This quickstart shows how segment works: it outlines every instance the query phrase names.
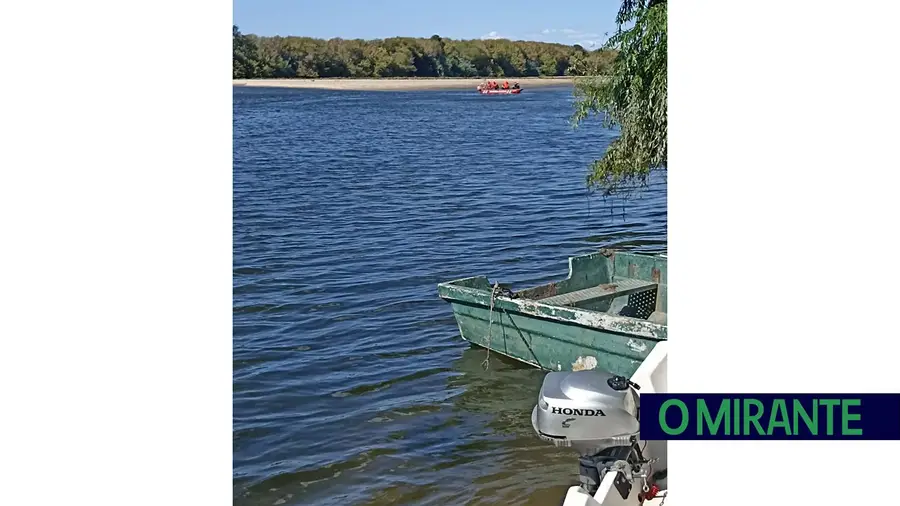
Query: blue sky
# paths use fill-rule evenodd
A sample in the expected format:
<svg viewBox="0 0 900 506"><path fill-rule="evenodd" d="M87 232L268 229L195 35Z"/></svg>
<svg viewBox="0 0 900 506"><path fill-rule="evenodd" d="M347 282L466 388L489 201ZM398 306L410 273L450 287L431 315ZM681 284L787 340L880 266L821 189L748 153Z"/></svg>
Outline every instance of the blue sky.
<svg viewBox="0 0 900 506"><path fill-rule="evenodd" d="M579 44L586 48L599 47L615 29L614 19L621 0L568 0L562 1L540 0L446 0L442 2L419 0L234 0L234 22L243 33L267 35L356 38L370 39L397 36L429 37L434 34L456 39L505 38Z"/></svg>

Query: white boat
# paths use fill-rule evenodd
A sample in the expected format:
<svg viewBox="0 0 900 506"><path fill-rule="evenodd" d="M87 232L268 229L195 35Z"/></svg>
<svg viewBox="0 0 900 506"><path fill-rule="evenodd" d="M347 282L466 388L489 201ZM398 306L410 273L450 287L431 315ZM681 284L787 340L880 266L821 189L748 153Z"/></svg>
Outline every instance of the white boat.
<svg viewBox="0 0 900 506"><path fill-rule="evenodd" d="M639 433L639 398L641 393L667 392L667 340L657 344L629 380L602 371L552 372L545 377L538 403L532 414L532 424L540 437L558 446L570 447L578 451L582 485L569 487L562 506L661 506L667 494L667 441L641 441Z"/></svg>

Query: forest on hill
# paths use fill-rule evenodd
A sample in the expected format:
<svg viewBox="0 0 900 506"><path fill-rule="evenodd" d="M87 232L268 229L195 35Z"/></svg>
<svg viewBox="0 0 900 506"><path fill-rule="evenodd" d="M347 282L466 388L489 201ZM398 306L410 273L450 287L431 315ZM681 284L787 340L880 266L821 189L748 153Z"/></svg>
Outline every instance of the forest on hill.
<svg viewBox="0 0 900 506"><path fill-rule="evenodd" d="M471 77L519 77L603 75L610 71L617 52L605 49L589 51L578 45L568 46L563 44L500 39L488 40L453 40L434 35L428 38L397 37L377 40L319 39L307 37L264 37L242 33L233 25L233 78L326 78Z"/></svg>

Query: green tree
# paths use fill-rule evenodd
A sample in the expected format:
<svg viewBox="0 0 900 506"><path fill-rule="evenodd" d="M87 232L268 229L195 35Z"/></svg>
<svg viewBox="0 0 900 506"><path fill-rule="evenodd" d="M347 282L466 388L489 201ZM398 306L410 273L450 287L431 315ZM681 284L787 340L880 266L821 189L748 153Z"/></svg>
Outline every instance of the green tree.
<svg viewBox="0 0 900 506"><path fill-rule="evenodd" d="M252 39L244 35L239 31L238 27L233 25L233 79L251 78L256 77L259 57L256 45Z"/></svg>
<svg viewBox="0 0 900 506"><path fill-rule="evenodd" d="M591 114L602 113L604 126L620 129L620 135L610 145L602 158L593 162L587 177L588 186L610 194L629 189L644 183L653 170L667 170L667 0L623 0L616 19L617 30L607 43L607 48L617 50L607 77L589 77L576 80L575 91L577 97L573 119L576 126ZM595 70L587 60L579 60L585 71Z"/></svg>

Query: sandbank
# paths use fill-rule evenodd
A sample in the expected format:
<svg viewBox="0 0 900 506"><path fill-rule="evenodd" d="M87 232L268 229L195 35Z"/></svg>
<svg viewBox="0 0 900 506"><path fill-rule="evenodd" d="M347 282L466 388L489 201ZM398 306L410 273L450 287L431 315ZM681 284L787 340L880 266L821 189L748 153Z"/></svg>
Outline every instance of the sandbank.
<svg viewBox="0 0 900 506"><path fill-rule="evenodd" d="M485 79L481 78L383 78L379 79L325 78L306 79L297 78L293 79L233 79L233 86L290 88L357 91L399 91L473 89ZM509 79L510 84L518 82L524 90L557 86L571 86L574 78L568 77L559 77L537 78L528 78Z"/></svg>

